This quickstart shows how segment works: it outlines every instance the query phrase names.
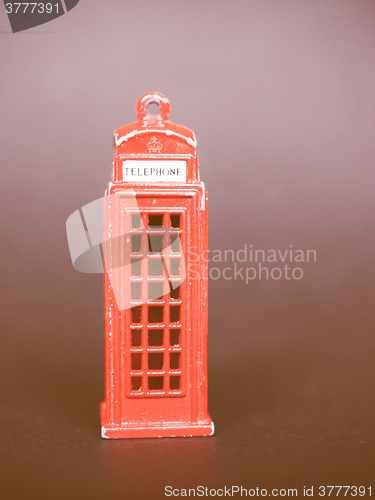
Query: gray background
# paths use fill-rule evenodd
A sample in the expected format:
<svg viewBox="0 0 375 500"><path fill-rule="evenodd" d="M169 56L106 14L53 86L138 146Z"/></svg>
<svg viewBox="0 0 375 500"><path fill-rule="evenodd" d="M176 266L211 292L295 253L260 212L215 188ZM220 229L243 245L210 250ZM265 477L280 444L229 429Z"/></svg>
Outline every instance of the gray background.
<svg viewBox="0 0 375 500"><path fill-rule="evenodd" d="M372 0L172 1L81 1L72 11L51 23L13 35L4 10L0 5L1 185L2 294L1 405L3 466L0 475L8 498L89 498L118 494L120 498L161 498L165 483L188 488L196 484L288 487L305 484L371 484L374 466L374 248L375 4ZM135 104L140 95L152 89L166 94L172 103L172 120L192 128L197 135L201 174L209 191L210 248L242 248L246 242L257 248L316 248L319 262L304 266L305 276L301 281L210 281L209 352L210 412L217 426L217 436L211 439L103 442L99 438L99 405L103 390L103 331L102 276L77 274L71 266L65 234L65 220L75 209L102 196L111 174L113 129L135 120Z"/></svg>

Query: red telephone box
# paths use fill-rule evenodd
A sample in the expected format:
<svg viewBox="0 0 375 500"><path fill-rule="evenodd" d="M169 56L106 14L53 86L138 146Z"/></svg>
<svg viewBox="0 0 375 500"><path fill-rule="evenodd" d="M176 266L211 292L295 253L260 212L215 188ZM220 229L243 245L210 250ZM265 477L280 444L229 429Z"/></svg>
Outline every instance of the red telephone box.
<svg viewBox="0 0 375 500"><path fill-rule="evenodd" d="M136 107L138 121L114 131L116 149L113 166L113 180L106 191L104 260L105 264L105 400L101 408L102 437L109 438L196 436L213 435L214 425L207 411L207 262L204 257L207 246L207 193L199 175L194 133L187 128L169 121L170 105L166 97L158 93L148 93L140 98ZM148 114L149 103L158 103L159 113L155 116Z"/></svg>

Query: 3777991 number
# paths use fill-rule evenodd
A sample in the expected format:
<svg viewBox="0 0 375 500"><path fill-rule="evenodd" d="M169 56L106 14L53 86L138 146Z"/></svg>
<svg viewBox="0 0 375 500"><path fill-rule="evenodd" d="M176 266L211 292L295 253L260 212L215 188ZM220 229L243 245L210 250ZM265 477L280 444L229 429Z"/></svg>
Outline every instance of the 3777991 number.
<svg viewBox="0 0 375 500"><path fill-rule="evenodd" d="M319 496L353 496L351 497L358 496L364 496L366 495L371 496L371 486L367 487L363 486L319 486Z"/></svg>
<svg viewBox="0 0 375 500"><path fill-rule="evenodd" d="M37 3L31 2L23 3L16 2L12 3L8 2L10 3L6 3L6 10L7 14L24 14L28 13L35 14L33 13L45 14L43 13L51 14L52 12L59 13L59 3Z"/></svg>

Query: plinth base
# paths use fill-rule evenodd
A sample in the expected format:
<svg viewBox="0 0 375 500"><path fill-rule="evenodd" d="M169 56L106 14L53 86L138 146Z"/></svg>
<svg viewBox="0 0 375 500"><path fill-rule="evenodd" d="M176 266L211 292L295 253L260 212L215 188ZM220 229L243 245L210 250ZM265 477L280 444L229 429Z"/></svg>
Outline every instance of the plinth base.
<svg viewBox="0 0 375 500"><path fill-rule="evenodd" d="M118 425L107 425L102 418L101 437L105 439L149 438L193 437L204 436L210 436L214 434L214 424L211 419L201 422L196 423L174 422L167 422L156 424L135 423ZM104 412L102 405L102 416Z"/></svg>

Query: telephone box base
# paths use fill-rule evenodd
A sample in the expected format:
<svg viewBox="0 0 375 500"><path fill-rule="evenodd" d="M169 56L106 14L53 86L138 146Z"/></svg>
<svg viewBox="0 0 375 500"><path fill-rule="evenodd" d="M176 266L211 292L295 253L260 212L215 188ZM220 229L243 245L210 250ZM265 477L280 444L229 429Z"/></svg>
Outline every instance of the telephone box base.
<svg viewBox="0 0 375 500"><path fill-rule="evenodd" d="M155 438L188 437L210 436L214 434L214 424L211 419L206 421L195 424L189 424L176 422L172 422L149 425L135 424L124 424L121 426L109 426L102 423L101 432L101 437L105 439L116 439L139 438Z"/></svg>

